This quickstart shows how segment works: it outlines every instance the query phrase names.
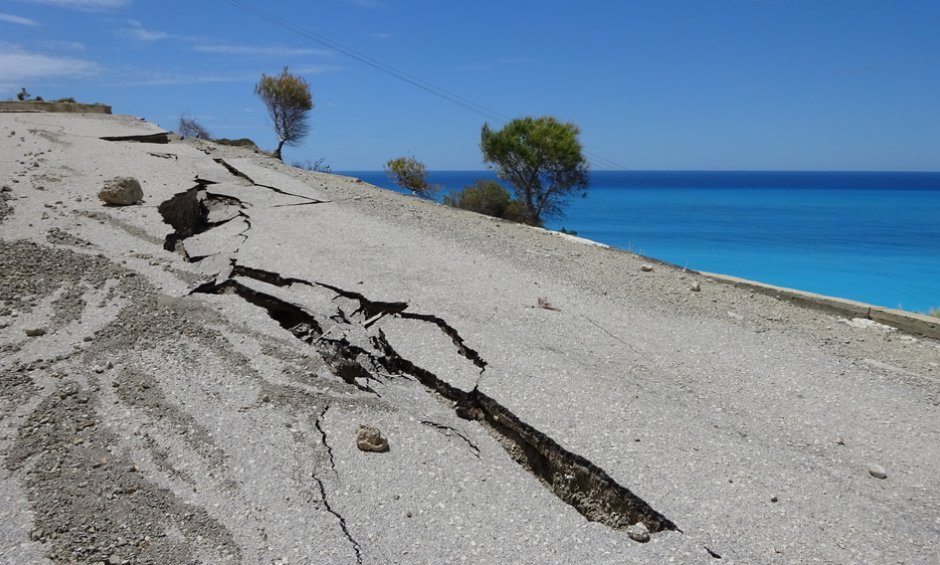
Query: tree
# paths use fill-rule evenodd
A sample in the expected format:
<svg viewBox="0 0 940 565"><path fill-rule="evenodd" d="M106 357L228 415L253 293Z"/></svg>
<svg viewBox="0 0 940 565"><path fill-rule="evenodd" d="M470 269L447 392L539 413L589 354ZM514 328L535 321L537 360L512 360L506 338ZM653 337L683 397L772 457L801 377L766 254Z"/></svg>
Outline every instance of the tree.
<svg viewBox="0 0 940 565"><path fill-rule="evenodd" d="M309 133L309 125L307 121L307 113L314 107L308 83L301 77L289 73L288 68L284 67L282 73L275 77L262 74L261 80L255 87L255 92L263 101L273 122L275 131L279 138L279 142L274 154L277 159L282 160L282 149L284 145L296 145Z"/></svg>
<svg viewBox="0 0 940 565"><path fill-rule="evenodd" d="M405 189L411 190L413 195L430 199L440 187L428 184L426 168L424 164L413 157L400 157L389 161L383 166L386 174L390 180Z"/></svg>
<svg viewBox="0 0 940 565"><path fill-rule="evenodd" d="M542 226L544 218L554 218L561 217L566 204L565 199L576 194L586 196L589 185L589 164L582 154L582 147L577 137L580 132L578 127L571 123L562 123L549 116L539 118L527 117L511 121L499 131L492 131L488 124L484 124L481 135L481 148L485 162L491 165L499 177L510 182L521 205L523 214L528 224Z"/></svg>
<svg viewBox="0 0 940 565"><path fill-rule="evenodd" d="M190 118L184 115L181 115L179 120L178 133L181 137L205 140L209 140L211 137L210 133L194 118Z"/></svg>
<svg viewBox="0 0 940 565"><path fill-rule="evenodd" d="M28 92L24 86L19 93L17 95L17 100L20 101L28 101L31 97L31 96Z"/></svg>

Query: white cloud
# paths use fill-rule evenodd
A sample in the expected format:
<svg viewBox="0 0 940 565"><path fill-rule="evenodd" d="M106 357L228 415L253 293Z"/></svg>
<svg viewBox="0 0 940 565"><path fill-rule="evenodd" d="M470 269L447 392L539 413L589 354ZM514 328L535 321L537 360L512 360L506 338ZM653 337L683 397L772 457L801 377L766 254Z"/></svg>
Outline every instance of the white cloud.
<svg viewBox="0 0 940 565"><path fill-rule="evenodd" d="M307 75L313 75L342 70L342 67L327 65L317 65L301 65L293 67L290 67L290 70L295 73Z"/></svg>
<svg viewBox="0 0 940 565"><path fill-rule="evenodd" d="M238 72L234 73L198 73L147 71L138 71L123 76L122 80L112 83L112 86L123 87L160 86L195 84L230 83L243 82L243 83L256 82L259 76L257 73Z"/></svg>
<svg viewBox="0 0 940 565"><path fill-rule="evenodd" d="M131 0L21 0L19 1L59 7L87 11L106 11L115 10L130 5Z"/></svg>
<svg viewBox="0 0 940 565"><path fill-rule="evenodd" d="M372 37L377 39L384 40L394 37L394 34L385 32L381 32L379 33L374 33L373 32Z"/></svg>
<svg viewBox="0 0 940 565"><path fill-rule="evenodd" d="M0 13L0 21L21 25L30 26L36 26L39 24L37 22L31 19L27 18L4 13Z"/></svg>
<svg viewBox="0 0 940 565"><path fill-rule="evenodd" d="M309 56L316 55L325 56L333 54L329 51L305 48L294 48L278 46L267 46L269 47L256 46L221 44L194 45L194 50L198 52L214 54L244 56L277 57Z"/></svg>
<svg viewBox="0 0 940 565"><path fill-rule="evenodd" d="M71 57L65 57L53 56L21 50L20 48L6 44L0 44L0 90L6 90L20 86L26 86L23 82L54 78L77 78L99 74L102 68L94 62Z"/></svg>
<svg viewBox="0 0 940 565"><path fill-rule="evenodd" d="M52 40L54 41L46 41L39 43L39 46L46 51L55 51L59 52L64 51L85 51L86 47L83 43L71 41Z"/></svg>
<svg viewBox="0 0 940 565"><path fill-rule="evenodd" d="M140 21L131 19L126 21L130 27L118 31L120 35L131 37L139 41L146 42L154 42L168 39L173 36L167 32L151 30L146 29Z"/></svg>

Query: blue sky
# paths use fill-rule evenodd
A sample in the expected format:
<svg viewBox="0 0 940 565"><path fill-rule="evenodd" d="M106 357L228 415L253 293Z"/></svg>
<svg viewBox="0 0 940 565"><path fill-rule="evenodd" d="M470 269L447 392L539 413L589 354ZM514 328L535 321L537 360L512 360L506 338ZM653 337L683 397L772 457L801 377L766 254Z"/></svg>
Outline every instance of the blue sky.
<svg viewBox="0 0 940 565"><path fill-rule="evenodd" d="M475 0L469 3L434 0L243 0L316 35L508 117L549 114L580 125L582 142L598 168L660 169L845 170L940 170L940 0ZM385 74L337 50L273 24L223 0L0 0L0 98L12 97L22 87L45 98L72 97L113 104L115 112L145 117L173 130L181 114L196 118L216 137L250 137L269 149L276 143L263 106L252 91L261 73L275 74L286 65L310 82L316 106L311 115L312 133L301 146L285 149L285 161L324 160L336 170L379 169L388 158L412 154L434 169L480 169L479 130L487 118Z"/></svg>

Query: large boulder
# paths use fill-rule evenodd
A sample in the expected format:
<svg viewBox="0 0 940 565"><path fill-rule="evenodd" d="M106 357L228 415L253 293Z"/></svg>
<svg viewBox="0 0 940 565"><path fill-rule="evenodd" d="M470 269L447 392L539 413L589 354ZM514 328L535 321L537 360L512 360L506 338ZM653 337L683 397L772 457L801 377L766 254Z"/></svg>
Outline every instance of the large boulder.
<svg viewBox="0 0 940 565"><path fill-rule="evenodd" d="M116 177L106 181L98 195L101 200L108 204L123 206L135 204L139 202L143 199L143 192L140 184L138 180L132 177Z"/></svg>

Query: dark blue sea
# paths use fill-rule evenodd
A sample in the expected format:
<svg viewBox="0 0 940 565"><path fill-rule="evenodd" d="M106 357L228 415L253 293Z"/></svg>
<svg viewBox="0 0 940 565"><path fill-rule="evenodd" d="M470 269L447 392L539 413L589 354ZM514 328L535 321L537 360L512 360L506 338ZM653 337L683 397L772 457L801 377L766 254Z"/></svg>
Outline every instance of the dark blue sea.
<svg viewBox="0 0 940 565"><path fill-rule="evenodd" d="M697 270L720 273L879 305L917 311L940 307L940 173L816 172L683 172L594 171L588 197L572 199L564 218L547 222L548 229L566 228L583 237ZM496 179L490 171L442 171L429 173L429 181L444 186L442 193L469 185L477 178ZM385 188L396 189L381 171L344 173Z"/></svg>

